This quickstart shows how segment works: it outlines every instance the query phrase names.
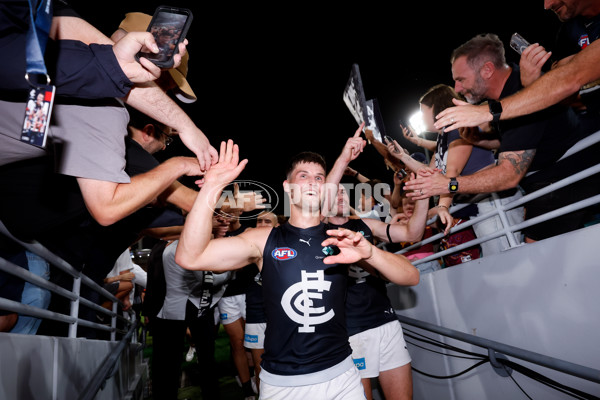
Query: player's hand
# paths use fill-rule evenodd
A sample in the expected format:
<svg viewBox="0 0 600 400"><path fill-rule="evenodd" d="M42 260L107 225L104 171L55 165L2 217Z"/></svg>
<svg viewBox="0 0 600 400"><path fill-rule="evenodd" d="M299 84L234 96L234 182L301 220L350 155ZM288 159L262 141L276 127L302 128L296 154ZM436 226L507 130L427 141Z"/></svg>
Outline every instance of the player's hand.
<svg viewBox="0 0 600 400"><path fill-rule="evenodd" d="M221 142L219 154L218 162L209 169L204 176L205 186L225 186L234 180L242 171L245 167L248 161L247 159L240 161L239 158L239 149L237 144L235 144L231 139L226 142Z"/></svg>
<svg viewBox="0 0 600 400"><path fill-rule="evenodd" d="M372 248L372 244L367 241L362 234L343 228L329 230L325 233L331 237L321 243L322 247L331 246L337 246L341 250L339 254L326 257L323 261L326 264L334 264L336 263L351 264L371 257L373 252Z"/></svg>

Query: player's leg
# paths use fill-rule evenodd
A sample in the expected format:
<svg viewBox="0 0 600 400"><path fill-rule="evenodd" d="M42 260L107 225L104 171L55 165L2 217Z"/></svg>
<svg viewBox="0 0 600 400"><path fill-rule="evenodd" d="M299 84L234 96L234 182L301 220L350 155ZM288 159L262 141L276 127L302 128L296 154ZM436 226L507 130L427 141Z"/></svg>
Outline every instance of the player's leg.
<svg viewBox="0 0 600 400"><path fill-rule="evenodd" d="M411 364L409 363L402 366L389 370L380 372L379 381L385 396L386 400L408 400L412 399L412 394L413 390L411 368Z"/></svg>

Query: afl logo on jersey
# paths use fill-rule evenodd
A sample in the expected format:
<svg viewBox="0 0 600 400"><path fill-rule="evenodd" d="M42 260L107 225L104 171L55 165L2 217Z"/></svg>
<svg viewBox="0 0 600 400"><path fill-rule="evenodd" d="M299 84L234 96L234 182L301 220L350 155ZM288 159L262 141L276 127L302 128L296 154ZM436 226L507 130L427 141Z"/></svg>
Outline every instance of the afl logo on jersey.
<svg viewBox="0 0 600 400"><path fill-rule="evenodd" d="M273 258L283 261L292 259L296 257L297 255L297 251L291 248L285 247L283 248L275 248L272 252L271 254Z"/></svg>

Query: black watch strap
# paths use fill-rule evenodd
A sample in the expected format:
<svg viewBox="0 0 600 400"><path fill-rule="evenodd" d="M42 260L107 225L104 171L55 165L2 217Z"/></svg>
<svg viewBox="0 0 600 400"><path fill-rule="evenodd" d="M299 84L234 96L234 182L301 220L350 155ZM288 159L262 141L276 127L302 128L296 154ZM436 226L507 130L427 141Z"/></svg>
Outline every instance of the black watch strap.
<svg viewBox="0 0 600 400"><path fill-rule="evenodd" d="M488 102L489 111L492 115L492 120L491 125L495 130L499 132L499 123L500 117L503 111L501 103L498 101L489 99Z"/></svg>

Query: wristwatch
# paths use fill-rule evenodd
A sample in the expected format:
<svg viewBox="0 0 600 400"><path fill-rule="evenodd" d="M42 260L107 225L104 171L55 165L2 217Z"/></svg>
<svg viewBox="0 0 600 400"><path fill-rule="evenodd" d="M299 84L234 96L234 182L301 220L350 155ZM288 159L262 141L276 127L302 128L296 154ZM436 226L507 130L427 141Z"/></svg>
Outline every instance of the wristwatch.
<svg viewBox="0 0 600 400"><path fill-rule="evenodd" d="M459 185L456 177L452 177L451 179L450 177L450 181L448 185L448 189L450 193L454 193L458 191Z"/></svg>
<svg viewBox="0 0 600 400"><path fill-rule="evenodd" d="M501 103L499 101L488 99L488 103L489 111L492 115L492 118L491 125L498 133L499 131L499 123L500 117L503 111Z"/></svg>

